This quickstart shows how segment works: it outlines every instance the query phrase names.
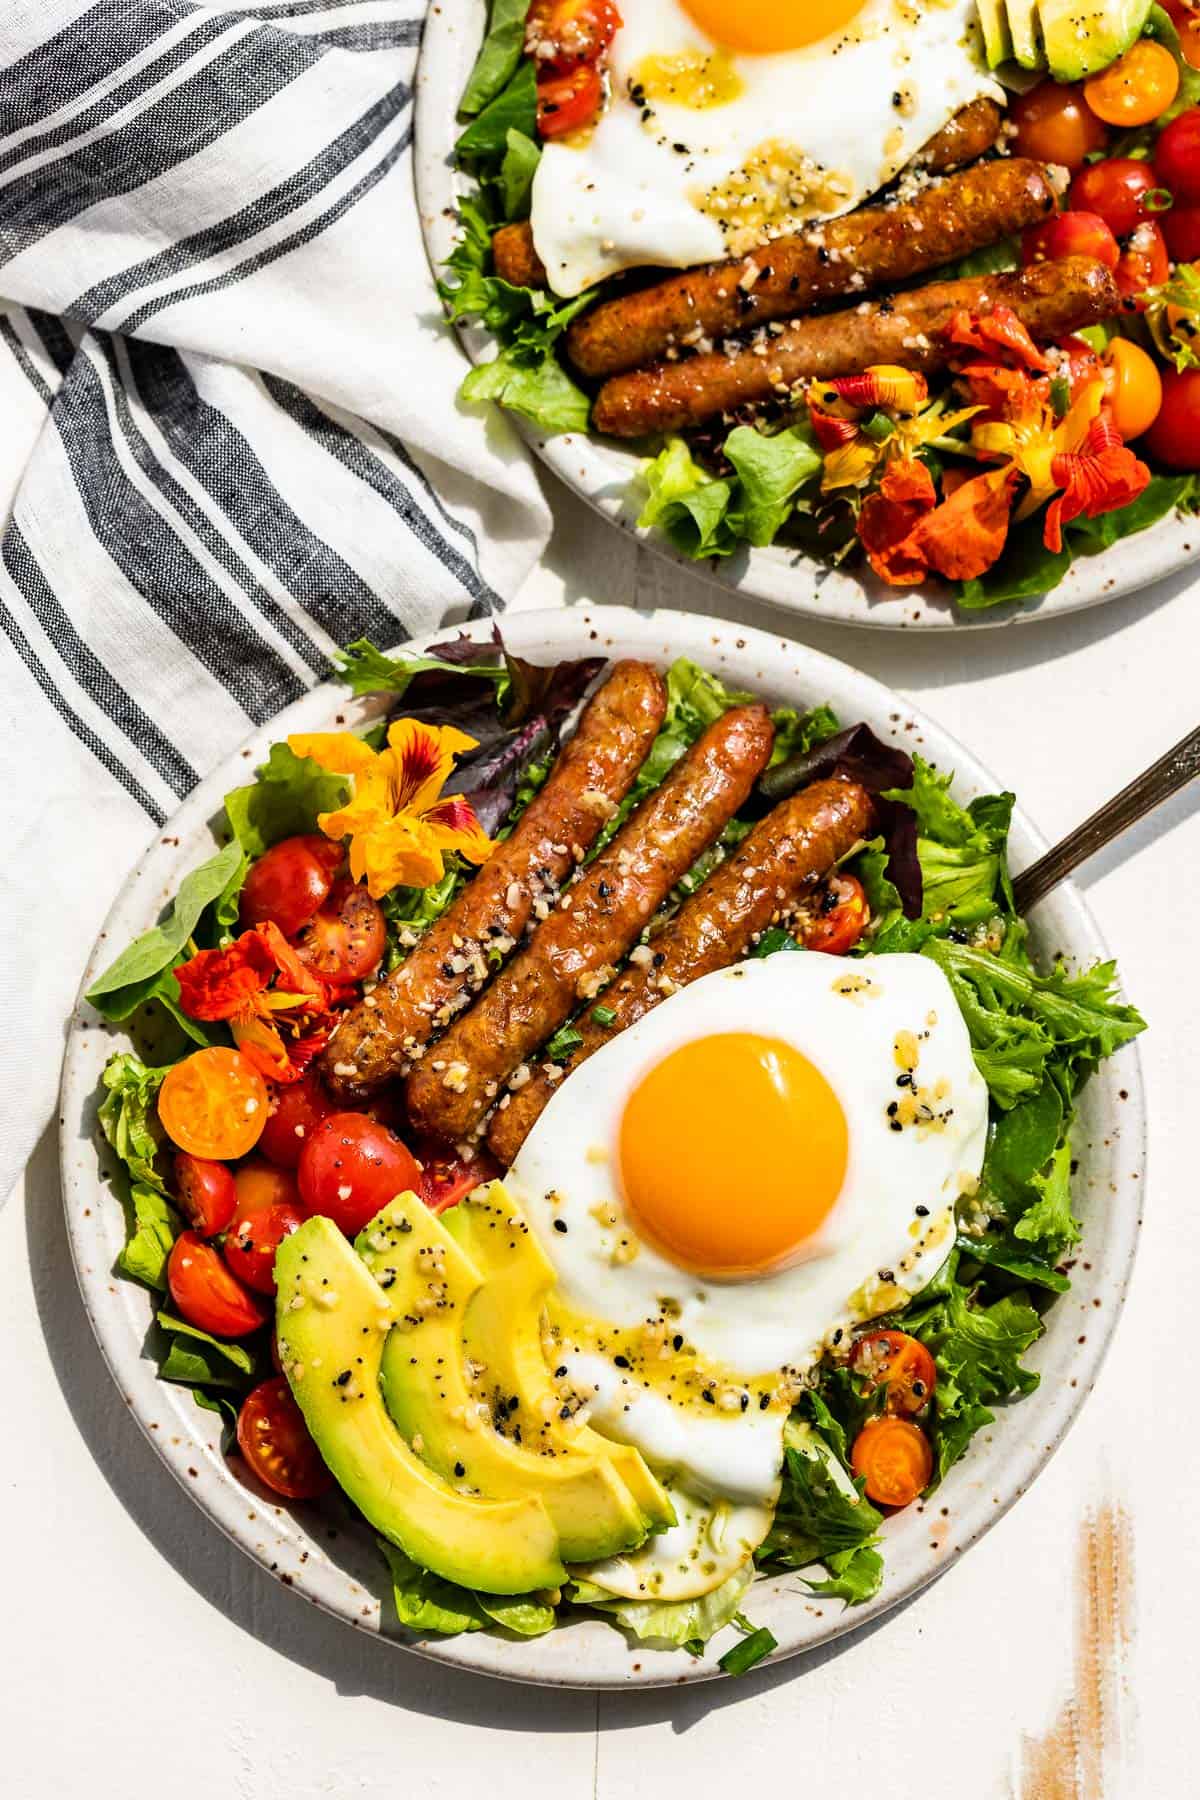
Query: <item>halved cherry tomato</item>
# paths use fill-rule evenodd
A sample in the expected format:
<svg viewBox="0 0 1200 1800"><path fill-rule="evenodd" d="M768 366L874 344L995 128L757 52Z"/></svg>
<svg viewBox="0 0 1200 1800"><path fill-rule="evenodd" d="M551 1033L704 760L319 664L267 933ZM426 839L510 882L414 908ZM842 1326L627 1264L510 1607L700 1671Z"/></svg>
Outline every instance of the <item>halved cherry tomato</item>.
<svg viewBox="0 0 1200 1800"><path fill-rule="evenodd" d="M256 1476L273 1491L289 1499L315 1498L331 1486L332 1480L285 1378L277 1375L254 1388L242 1404L237 1423L237 1437L240 1450Z"/></svg>
<svg viewBox="0 0 1200 1800"><path fill-rule="evenodd" d="M169 1069L158 1095L158 1115L165 1131L178 1148L199 1158L218 1161L240 1157L252 1148L263 1131L267 1115L267 1089L263 1077L240 1052L220 1046L196 1051Z"/></svg>
<svg viewBox="0 0 1200 1800"><path fill-rule="evenodd" d="M855 1474L864 1479L867 1497L877 1504L895 1508L906 1506L928 1486L933 1473L933 1456L929 1442L922 1429L907 1419L891 1415L870 1419L858 1434L851 1450L851 1466Z"/></svg>
<svg viewBox="0 0 1200 1800"><path fill-rule="evenodd" d="M271 1088L268 1117L258 1144L259 1151L278 1168L294 1170L298 1164L306 1141L321 1120L333 1110L333 1105L315 1071L309 1070L296 1082L288 1086Z"/></svg>
<svg viewBox="0 0 1200 1800"><path fill-rule="evenodd" d="M250 1220L279 1205L290 1205L300 1210L300 1196L295 1174L255 1157L242 1164L234 1174L236 1205L229 1229L235 1229L242 1221Z"/></svg>
<svg viewBox="0 0 1200 1800"><path fill-rule="evenodd" d="M1016 128L1014 147L1017 154L1045 162L1059 164L1073 171L1082 167L1090 154L1103 150L1108 140L1108 131L1085 103L1080 89L1076 86L1046 80L1012 102L1010 116Z"/></svg>
<svg viewBox="0 0 1200 1800"><path fill-rule="evenodd" d="M1150 38L1141 38L1105 69L1085 81L1083 91L1088 108L1104 123L1125 129L1146 124L1161 116L1174 101L1179 87L1179 71L1174 57L1165 46Z"/></svg>
<svg viewBox="0 0 1200 1800"><path fill-rule="evenodd" d="M256 1292L272 1296L276 1291L274 1265L276 1253L281 1242L304 1222L305 1215L298 1202L270 1205L250 1216L235 1221L224 1240L224 1256L234 1274Z"/></svg>
<svg viewBox="0 0 1200 1800"><path fill-rule="evenodd" d="M803 936L805 948L834 955L844 955L857 943L869 921L870 911L862 885L853 875L835 874L826 881L817 903L814 916L806 927Z"/></svg>
<svg viewBox="0 0 1200 1800"><path fill-rule="evenodd" d="M561 73L567 72L579 64L595 62L607 48L622 20L613 0L532 0L526 23L525 46L539 70L546 69Z"/></svg>
<svg viewBox="0 0 1200 1800"><path fill-rule="evenodd" d="M1200 367L1181 371L1166 369L1162 376L1162 403L1158 414L1145 439L1145 447L1155 459L1177 471L1200 471Z"/></svg>
<svg viewBox="0 0 1200 1800"><path fill-rule="evenodd" d="M1177 263L1200 261L1200 204L1185 207L1175 206L1163 217L1163 231L1170 255Z"/></svg>
<svg viewBox="0 0 1200 1800"><path fill-rule="evenodd" d="M498 1164L484 1152L465 1159L449 1148L423 1141L415 1147L416 1157L421 1166L421 1192L427 1206L434 1212L441 1212L451 1207L477 1187L498 1177L501 1172Z"/></svg>
<svg viewBox="0 0 1200 1800"><path fill-rule="evenodd" d="M1153 168L1159 184L1173 194L1177 204L1191 205L1200 203L1200 107L1192 107L1180 114L1164 127L1158 138L1153 155ZM1196 14L1197 41L1200 45L1200 14Z"/></svg>
<svg viewBox="0 0 1200 1800"><path fill-rule="evenodd" d="M909 1416L921 1412L930 1401L936 1382L936 1366L932 1355L923 1343L906 1333L894 1330L878 1330L868 1334L856 1342L851 1360L855 1371L874 1387L885 1386L887 1411Z"/></svg>
<svg viewBox="0 0 1200 1800"><path fill-rule="evenodd" d="M301 931L295 948L303 964L326 981L337 983L359 982L377 969L386 947L386 923L382 910L363 885L345 877L334 884L325 902Z"/></svg>
<svg viewBox="0 0 1200 1800"><path fill-rule="evenodd" d="M307 1213L329 1216L349 1238L355 1235L374 1215L400 1192L422 1192L422 1172L406 1146L382 1125L362 1113L338 1112L321 1121L303 1151L297 1172L302 1202Z"/></svg>
<svg viewBox="0 0 1200 1800"><path fill-rule="evenodd" d="M1146 196L1159 190L1163 184L1161 178L1146 160L1114 157L1086 166L1075 175L1070 187L1069 204L1073 211L1089 212L1100 217L1118 238L1130 234L1141 220L1152 215L1145 207Z"/></svg>
<svg viewBox="0 0 1200 1800"><path fill-rule="evenodd" d="M593 64L583 64L568 74L537 82L537 130L544 140L568 134L588 124L597 116L602 97L601 75Z"/></svg>
<svg viewBox="0 0 1200 1800"><path fill-rule="evenodd" d="M1085 386L1099 378L1101 370L1099 357L1085 339L1072 335L1059 341L1051 353L1054 362L1055 374L1067 380L1071 399L1075 399Z"/></svg>
<svg viewBox="0 0 1200 1800"><path fill-rule="evenodd" d="M343 860L343 848L317 833L280 840L250 866L239 899L240 922L246 928L272 920L289 940L317 913L329 894L337 868Z"/></svg>
<svg viewBox="0 0 1200 1800"><path fill-rule="evenodd" d="M1022 261L1025 265L1058 260L1076 255L1094 258L1114 270L1120 258L1120 250L1112 230L1098 214L1082 211L1067 211L1053 216L1027 229L1022 237Z"/></svg>
<svg viewBox="0 0 1200 1800"><path fill-rule="evenodd" d="M1200 69L1200 11L1188 0L1161 0L1179 35L1182 56L1191 68Z"/></svg>
<svg viewBox="0 0 1200 1800"><path fill-rule="evenodd" d="M224 1163L201 1158L179 1151L174 1157L175 1203L190 1227L202 1237L212 1237L225 1230L234 1214L237 1197L233 1174Z"/></svg>
<svg viewBox="0 0 1200 1800"><path fill-rule="evenodd" d="M1128 309L1145 310L1145 291L1158 286L1167 280L1170 272L1170 259L1163 231L1158 224L1148 220L1140 223L1127 241L1114 271L1116 284Z"/></svg>
<svg viewBox="0 0 1200 1800"><path fill-rule="evenodd" d="M265 1304L230 1271L217 1249L189 1230L182 1233L173 1246L167 1265L168 1286L174 1303L187 1322L215 1336L235 1338L246 1335L262 1326L266 1321L269 1311Z"/></svg>
<svg viewBox="0 0 1200 1800"><path fill-rule="evenodd" d="M1142 435L1153 423L1162 405L1162 382L1157 363L1139 346L1128 339L1117 337L1109 346L1105 361L1105 376L1109 404L1114 423L1123 440L1129 441Z"/></svg>

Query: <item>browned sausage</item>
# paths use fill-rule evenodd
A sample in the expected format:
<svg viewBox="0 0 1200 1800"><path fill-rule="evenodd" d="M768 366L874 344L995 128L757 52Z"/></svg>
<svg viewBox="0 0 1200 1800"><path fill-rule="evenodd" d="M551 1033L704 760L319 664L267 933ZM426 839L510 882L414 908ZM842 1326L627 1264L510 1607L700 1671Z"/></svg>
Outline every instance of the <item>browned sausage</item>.
<svg viewBox="0 0 1200 1800"><path fill-rule="evenodd" d="M652 961L628 966L603 992L600 1002L612 1022L598 1025L590 1008L575 1021L583 1040L561 1068L566 1075L674 991L741 958L761 932L778 919L871 828L873 809L870 797L858 784L833 778L812 784L773 809L652 939ZM562 1077L543 1068L502 1100L489 1125L488 1145L503 1167L509 1167Z"/></svg>
<svg viewBox="0 0 1200 1800"><path fill-rule="evenodd" d="M930 170L941 171L968 163L983 155L994 143L999 133L1001 117L1000 109L990 99L979 99L965 107L927 143L913 163ZM547 285L546 269L535 249L529 221L522 221L499 228L492 239L495 273L514 285L542 288ZM596 373L616 372L616 365ZM685 330L696 321L688 320ZM647 354L656 354L661 345ZM635 366L626 362L621 367Z"/></svg>
<svg viewBox="0 0 1200 1800"><path fill-rule="evenodd" d="M592 423L596 430L628 439L695 426L707 418L755 403L799 400L802 383L855 373L875 364L894 364L929 373L944 367L954 353L940 335L956 311L986 312L1002 304L1012 309L1037 341L1054 341L1118 311L1119 301L1112 275L1102 263L1081 256L1000 274L935 283L889 298L800 322L762 336L759 344L734 345L675 363L663 362L610 379L601 389L593 408Z"/></svg>
<svg viewBox="0 0 1200 1800"><path fill-rule="evenodd" d="M765 706L755 704L732 709L710 726L562 898L558 908L537 927L527 945L407 1078L406 1097L410 1119L418 1129L457 1143L468 1139L488 1112L502 1084L613 971L672 888L740 808L769 757L774 732Z"/></svg>
<svg viewBox="0 0 1200 1800"><path fill-rule="evenodd" d="M623 660L594 695L544 785L522 815L509 839L501 843L447 911L427 930L408 958L343 1018L321 1057L321 1075L337 1100L359 1101L420 1058L427 1040L467 1003L486 977L490 952L507 953L523 932L539 897L552 895L576 864L576 850L587 852L608 817L628 791L665 717L666 695L662 679L649 664Z"/></svg>
<svg viewBox="0 0 1200 1800"><path fill-rule="evenodd" d="M982 163L924 188L905 204L859 210L800 234L780 238L742 258L691 271L597 305L571 324L567 338L567 355L584 374L597 378L645 365L669 350L724 337L773 319L792 318L824 300L901 282L1020 232L1053 210L1056 201L1041 164L1023 158Z"/></svg>

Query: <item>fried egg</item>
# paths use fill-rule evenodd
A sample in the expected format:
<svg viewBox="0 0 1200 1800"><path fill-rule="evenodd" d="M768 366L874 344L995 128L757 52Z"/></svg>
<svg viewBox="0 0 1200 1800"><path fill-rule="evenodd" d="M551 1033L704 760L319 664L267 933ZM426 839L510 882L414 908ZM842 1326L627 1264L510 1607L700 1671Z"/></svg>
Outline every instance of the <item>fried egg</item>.
<svg viewBox="0 0 1200 1800"><path fill-rule="evenodd" d="M526 1141L506 1181L557 1273L543 1340L565 1400L610 1437L636 1445L653 1468L691 1498L670 1541L623 1559L624 1581L667 1558L673 1570L728 1569L730 1551L712 1555L714 1534L744 1557L765 1534L779 1489L783 1428L811 1368L858 1324L902 1305L931 1280L953 1244L955 1201L978 1184L987 1133L987 1092L972 1057L966 1026L942 970L919 954L844 959L806 951L752 961L706 976L661 1004L564 1080Z"/></svg>
<svg viewBox="0 0 1200 1800"><path fill-rule="evenodd" d="M535 244L555 292L568 297L618 270L644 265L682 268L741 254L799 225L847 212L888 182L961 107L982 95L1005 99L987 68L975 0L817 0L788 6L777 0L626 0L610 52L608 105L592 128L545 145L533 185L531 222Z"/></svg>

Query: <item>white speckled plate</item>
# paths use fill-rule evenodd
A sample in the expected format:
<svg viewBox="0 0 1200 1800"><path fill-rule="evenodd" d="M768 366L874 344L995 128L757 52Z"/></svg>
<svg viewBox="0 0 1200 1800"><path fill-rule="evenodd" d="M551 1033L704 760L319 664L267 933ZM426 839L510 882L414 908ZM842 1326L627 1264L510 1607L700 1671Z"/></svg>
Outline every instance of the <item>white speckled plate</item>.
<svg viewBox="0 0 1200 1800"><path fill-rule="evenodd" d="M529 445L555 474L606 518L698 575L736 593L774 603L787 611L829 621L896 629L985 627L1032 621L1090 607L1142 587L1194 563L1200 554L1200 519L1176 515L1096 556L1078 558L1061 584L1045 597L977 612L962 612L939 584L897 590L860 571L834 570L785 545L745 551L731 558L697 562L679 555L661 533L637 531L636 520L643 504L632 491L640 455L613 440L572 433L546 438L515 415L510 415ZM415 176L427 253L436 274L454 246L458 195L471 186L454 168L450 151L461 129L454 114L484 31L486 0L458 0L458 4L431 7L427 17L417 77L415 128ZM466 326L459 333L465 351L475 363L490 358L495 346L488 332Z"/></svg>
<svg viewBox="0 0 1200 1800"><path fill-rule="evenodd" d="M82 1001L71 1023L62 1079L61 1155L69 1236L86 1307L116 1383L150 1441L204 1513L271 1573L308 1599L367 1631L386 1634L430 1657L510 1679L567 1687L649 1686L704 1680L716 1673L715 1658L633 1649L617 1631L597 1620L584 1620L532 1642L481 1632L447 1640L413 1638L390 1621L386 1576L369 1530L345 1509L276 1505L220 1454L217 1416L197 1408L187 1392L160 1382L142 1346L154 1312L150 1294L111 1272L124 1237L121 1209L100 1178L95 1095L107 1055L129 1040L106 1028ZM933 1524L916 1507L891 1519L885 1529L886 1576L880 1596L853 1610L807 1597L794 1577L760 1580L747 1607L755 1622L773 1629L782 1658L816 1646L883 1612L927 1583L982 1535L1029 1485L1056 1448L1094 1382L1123 1300L1140 1223L1145 1144L1142 1093L1137 1053L1128 1048L1084 1090L1079 1128L1077 1193L1086 1226L1071 1290L1053 1305L1046 1334L1031 1355L1044 1380L1035 1394L1002 1414L940 1488ZM679 614L582 608L512 615L504 627L511 648L539 662L595 653L644 657L663 666L685 653L733 685L797 707L828 699L845 722L860 720L956 772L963 797L1002 786L940 729L878 683L799 644L711 619ZM126 942L154 921L186 872L212 852L210 825L228 788L240 784L271 742L289 732L329 728L336 713L356 721L371 715L371 702L347 702L344 691L324 685L286 710L192 794L124 886L94 951L83 988ZM1040 948L1084 964L1106 953L1079 892L1066 886L1041 905L1034 918ZM1045 847L1020 811L1012 830L1014 863L1022 867Z"/></svg>

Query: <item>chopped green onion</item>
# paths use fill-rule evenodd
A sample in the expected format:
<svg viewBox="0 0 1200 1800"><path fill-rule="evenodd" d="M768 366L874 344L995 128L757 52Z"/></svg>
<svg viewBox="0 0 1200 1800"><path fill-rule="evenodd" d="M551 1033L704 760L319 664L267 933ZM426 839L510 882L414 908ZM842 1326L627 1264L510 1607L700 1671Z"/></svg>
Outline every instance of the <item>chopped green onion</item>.
<svg viewBox="0 0 1200 1800"><path fill-rule="evenodd" d="M1145 211L1154 214L1165 212L1171 208L1174 202L1174 195L1164 187L1155 187L1145 193L1142 197L1142 206Z"/></svg>
<svg viewBox="0 0 1200 1800"><path fill-rule="evenodd" d="M895 423L887 414L877 410L861 422L861 429L873 440L880 443L884 442L894 434L896 428Z"/></svg>
<svg viewBox="0 0 1200 1800"><path fill-rule="evenodd" d="M760 1628L734 1646L719 1659L719 1666L726 1675L739 1676L746 1673L774 1651L778 1646L776 1638L768 1628Z"/></svg>
<svg viewBox="0 0 1200 1800"><path fill-rule="evenodd" d="M604 1006L597 1006L592 1009L592 1018L599 1026L608 1027L615 1023L616 1015L614 1009Z"/></svg>
<svg viewBox="0 0 1200 1800"><path fill-rule="evenodd" d="M1071 398L1069 381L1064 377L1055 377L1050 384L1050 397L1052 406L1057 418L1061 419L1065 417L1070 408Z"/></svg>

